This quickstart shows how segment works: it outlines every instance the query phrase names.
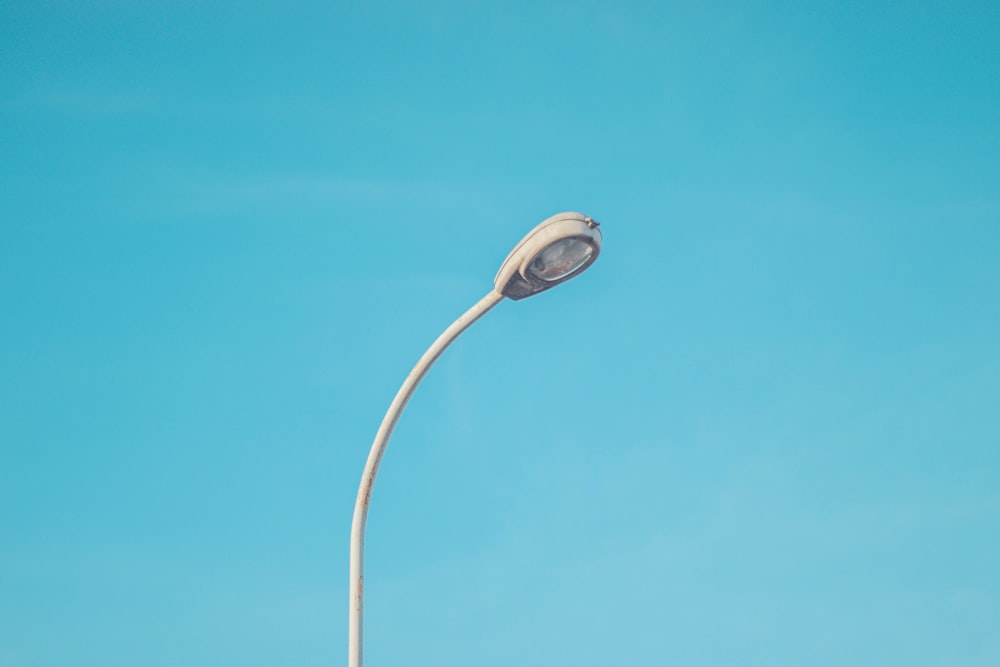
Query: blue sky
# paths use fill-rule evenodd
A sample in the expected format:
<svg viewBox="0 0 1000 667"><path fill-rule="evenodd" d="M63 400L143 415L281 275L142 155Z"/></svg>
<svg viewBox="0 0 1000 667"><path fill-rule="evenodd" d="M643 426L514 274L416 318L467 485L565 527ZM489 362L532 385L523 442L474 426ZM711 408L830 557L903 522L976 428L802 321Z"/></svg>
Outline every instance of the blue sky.
<svg viewBox="0 0 1000 667"><path fill-rule="evenodd" d="M395 432L376 486L368 530L366 656L369 665L997 665L1000 653L1000 135L1000 9L996 3L866 2L789 3L487 2L341 3L6 2L0 9L0 661L4 666L341 664L346 658L348 534L356 487L374 431L400 382L437 333L484 294L505 255L532 226L558 211L580 210L603 222L602 258L582 277L528 301L502 303L451 348L422 384Z"/></svg>

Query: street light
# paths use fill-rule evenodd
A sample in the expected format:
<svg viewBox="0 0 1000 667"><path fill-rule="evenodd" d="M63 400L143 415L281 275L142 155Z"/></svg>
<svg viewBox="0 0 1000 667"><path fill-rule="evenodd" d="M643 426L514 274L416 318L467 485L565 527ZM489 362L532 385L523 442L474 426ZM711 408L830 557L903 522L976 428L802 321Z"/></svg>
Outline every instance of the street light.
<svg viewBox="0 0 1000 667"><path fill-rule="evenodd" d="M371 493L379 465L392 432L402 412L417 386L431 366L459 335L506 297L515 300L523 299L551 288L581 273L593 263L599 255L602 238L598 222L579 213L569 212L555 215L542 222L520 241L501 266L494 281L494 289L451 324L425 352L402 384L385 415L374 440L361 479L352 522L350 567L349 667L362 667L363 605L364 581L363 574L364 534Z"/></svg>

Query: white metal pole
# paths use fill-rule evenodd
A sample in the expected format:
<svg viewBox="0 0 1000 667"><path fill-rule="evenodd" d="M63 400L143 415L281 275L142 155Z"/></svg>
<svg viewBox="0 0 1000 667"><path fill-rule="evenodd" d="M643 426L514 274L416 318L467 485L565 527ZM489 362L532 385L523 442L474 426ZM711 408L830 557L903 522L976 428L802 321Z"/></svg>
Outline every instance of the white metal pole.
<svg viewBox="0 0 1000 667"><path fill-rule="evenodd" d="M349 661L349 667L362 667L363 657L363 600L364 588L363 565L365 527L372 489L381 459L393 430L403 410L416 388L431 366L457 337L505 297L494 289L462 315L441 334L422 356L406 378L389 407L377 432L362 475L353 516L350 553Z"/></svg>

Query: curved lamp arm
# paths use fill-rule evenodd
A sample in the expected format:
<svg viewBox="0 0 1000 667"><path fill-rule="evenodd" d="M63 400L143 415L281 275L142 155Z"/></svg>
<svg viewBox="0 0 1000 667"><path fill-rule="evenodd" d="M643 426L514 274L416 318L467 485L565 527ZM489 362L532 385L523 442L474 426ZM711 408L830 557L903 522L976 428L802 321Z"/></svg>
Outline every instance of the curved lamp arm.
<svg viewBox="0 0 1000 667"><path fill-rule="evenodd" d="M406 378L388 409L377 432L362 475L353 516L350 555L349 667L362 667L363 595L364 591L363 574L364 534L371 493L377 472L388 441L403 410L420 382L434 363L456 338L504 298L498 291L492 290L447 328L426 351Z"/></svg>

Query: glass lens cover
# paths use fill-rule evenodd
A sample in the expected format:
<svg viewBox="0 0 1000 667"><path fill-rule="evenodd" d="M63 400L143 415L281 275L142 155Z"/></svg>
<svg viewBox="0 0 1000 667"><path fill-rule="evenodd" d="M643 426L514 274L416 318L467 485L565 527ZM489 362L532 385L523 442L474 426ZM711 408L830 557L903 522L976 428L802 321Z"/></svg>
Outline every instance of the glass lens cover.
<svg viewBox="0 0 1000 667"><path fill-rule="evenodd" d="M544 248L530 263L527 268L527 272L533 277L546 282L552 282L563 278L581 269L588 261L594 253L592 245L585 240L578 238L566 238L558 241Z"/></svg>

